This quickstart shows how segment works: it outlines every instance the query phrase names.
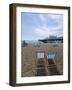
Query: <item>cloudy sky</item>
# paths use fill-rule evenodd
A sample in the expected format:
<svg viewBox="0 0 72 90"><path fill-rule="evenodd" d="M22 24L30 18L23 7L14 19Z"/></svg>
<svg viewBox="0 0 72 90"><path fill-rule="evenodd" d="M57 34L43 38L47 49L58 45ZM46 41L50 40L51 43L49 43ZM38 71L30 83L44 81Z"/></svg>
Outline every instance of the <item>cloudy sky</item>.
<svg viewBox="0 0 72 90"><path fill-rule="evenodd" d="M63 36L63 15L57 14L53 14L47 13L49 14L45 13L28 13L22 12L21 15L21 26L22 40L34 40L43 39L53 35L56 36Z"/></svg>

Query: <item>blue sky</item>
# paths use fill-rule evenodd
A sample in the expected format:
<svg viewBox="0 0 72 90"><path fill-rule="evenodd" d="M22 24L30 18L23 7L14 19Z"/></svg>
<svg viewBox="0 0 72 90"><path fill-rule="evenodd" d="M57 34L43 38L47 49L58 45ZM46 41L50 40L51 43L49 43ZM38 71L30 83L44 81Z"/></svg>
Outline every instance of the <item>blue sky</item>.
<svg viewBox="0 0 72 90"><path fill-rule="evenodd" d="M63 36L63 15L56 14L44 13L32 13L22 12L21 15L21 26L22 40L37 40L46 38L52 35L59 36Z"/></svg>

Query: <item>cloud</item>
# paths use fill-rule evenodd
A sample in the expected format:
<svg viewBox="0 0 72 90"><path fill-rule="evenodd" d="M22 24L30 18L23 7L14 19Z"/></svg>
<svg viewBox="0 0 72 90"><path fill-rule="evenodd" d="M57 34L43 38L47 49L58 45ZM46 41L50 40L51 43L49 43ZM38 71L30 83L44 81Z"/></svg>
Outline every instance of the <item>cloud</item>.
<svg viewBox="0 0 72 90"><path fill-rule="evenodd" d="M50 18L54 21L60 25L61 23L62 25L63 17L64 16L57 14L53 14L55 15L50 14L52 15L48 15L48 18Z"/></svg>
<svg viewBox="0 0 72 90"><path fill-rule="evenodd" d="M42 27L40 28L35 28L34 33L35 33L39 36L44 37L48 37L54 35L58 36L62 36L61 29L61 27L51 27L53 28L49 27L50 28L46 27Z"/></svg>
<svg viewBox="0 0 72 90"><path fill-rule="evenodd" d="M39 27L35 27L34 29L34 33L39 36L42 37L49 37L51 35L62 36L63 32L63 28L62 23L63 23L62 18L63 20L62 15L57 15L49 14L45 16L44 14L40 14L39 17L42 22ZM50 23L52 23L55 22L55 24L54 25L50 25ZM48 21L49 19L49 23ZM56 24L57 22L57 26ZM48 22L48 23L47 24L47 22Z"/></svg>
<svg viewBox="0 0 72 90"><path fill-rule="evenodd" d="M53 14L47 16L55 20L58 20L62 18L62 15L57 14L51 15Z"/></svg>
<svg viewBox="0 0 72 90"><path fill-rule="evenodd" d="M59 23L62 19L62 13L61 15L59 14L45 14L47 15L43 14L40 14L39 17L41 21L47 21L49 19L53 20L57 22L59 21Z"/></svg>
<svg viewBox="0 0 72 90"><path fill-rule="evenodd" d="M44 15L40 14L39 16L40 20L44 22L45 20L46 22L46 17L45 19Z"/></svg>

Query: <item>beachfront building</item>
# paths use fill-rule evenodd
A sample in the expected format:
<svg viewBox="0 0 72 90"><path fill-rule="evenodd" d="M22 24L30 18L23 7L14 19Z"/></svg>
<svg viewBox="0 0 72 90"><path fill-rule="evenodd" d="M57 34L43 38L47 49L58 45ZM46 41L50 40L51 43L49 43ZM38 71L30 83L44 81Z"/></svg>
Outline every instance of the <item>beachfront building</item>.
<svg viewBox="0 0 72 90"><path fill-rule="evenodd" d="M45 43L63 43L63 38L47 38L49 39L44 39L38 41L41 41Z"/></svg>

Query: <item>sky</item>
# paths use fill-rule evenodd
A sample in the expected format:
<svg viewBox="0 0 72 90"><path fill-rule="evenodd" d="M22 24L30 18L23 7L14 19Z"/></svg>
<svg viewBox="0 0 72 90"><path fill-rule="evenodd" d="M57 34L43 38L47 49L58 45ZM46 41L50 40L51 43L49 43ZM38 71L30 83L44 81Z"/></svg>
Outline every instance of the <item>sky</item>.
<svg viewBox="0 0 72 90"><path fill-rule="evenodd" d="M62 14L58 14L44 13L35 13L21 12L21 32L22 40L37 40L46 38L50 36L63 36L63 15Z"/></svg>

